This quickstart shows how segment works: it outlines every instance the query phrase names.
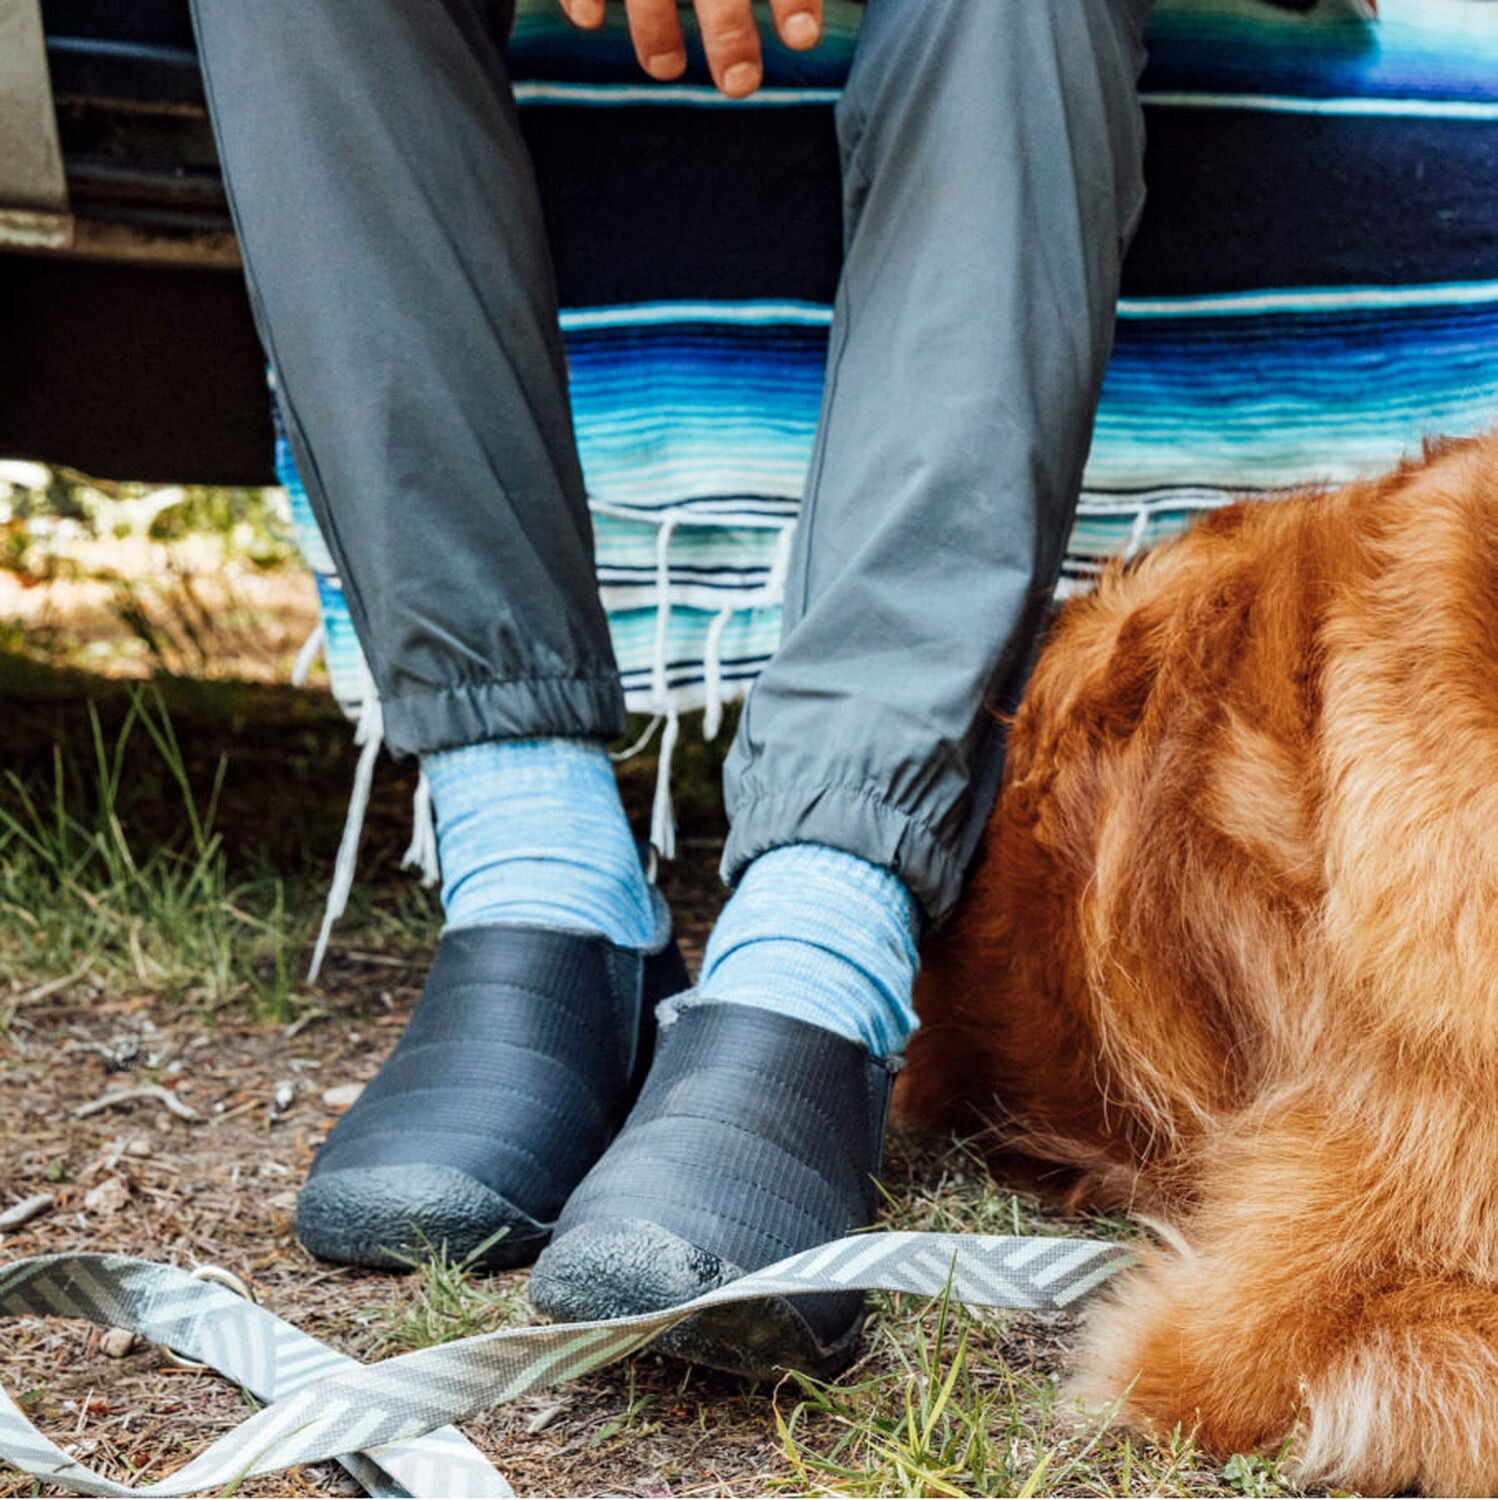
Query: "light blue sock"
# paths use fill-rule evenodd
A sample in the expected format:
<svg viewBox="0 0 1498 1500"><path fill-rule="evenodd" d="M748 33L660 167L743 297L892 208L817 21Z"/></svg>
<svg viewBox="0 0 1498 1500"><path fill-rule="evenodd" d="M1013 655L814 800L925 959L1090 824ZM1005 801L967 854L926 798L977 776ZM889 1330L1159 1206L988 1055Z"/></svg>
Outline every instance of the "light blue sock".
<svg viewBox="0 0 1498 1500"><path fill-rule="evenodd" d="M752 862L709 937L697 990L703 999L759 1006L804 1020L862 1043L878 1058L901 1053L917 1025L911 992L918 965L916 904L904 884L888 870L840 850L816 844L799 844L773 849Z"/></svg>
<svg viewBox="0 0 1498 1500"><path fill-rule="evenodd" d="M605 748L595 741L549 738L519 741L495 741L425 755L421 762L431 787L443 879L442 898L449 928L505 923L550 926L600 933L622 947L647 947L656 931L653 903Z"/></svg>

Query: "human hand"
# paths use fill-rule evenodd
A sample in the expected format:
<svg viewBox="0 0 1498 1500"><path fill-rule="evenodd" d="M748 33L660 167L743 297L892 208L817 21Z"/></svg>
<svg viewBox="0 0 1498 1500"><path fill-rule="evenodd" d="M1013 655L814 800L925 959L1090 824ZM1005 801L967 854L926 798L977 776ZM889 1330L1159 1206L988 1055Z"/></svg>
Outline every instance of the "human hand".
<svg viewBox="0 0 1498 1500"><path fill-rule="evenodd" d="M750 0L693 0L714 84L727 96L742 99L760 86L763 74L759 37ZM652 78L664 81L678 78L686 68L686 53L675 0L626 0L626 10L633 43L640 64ZM821 38L822 0L769 0L776 30L783 43L797 51L814 47ZM559 0L571 23L590 31L601 26L605 15L604 0Z"/></svg>

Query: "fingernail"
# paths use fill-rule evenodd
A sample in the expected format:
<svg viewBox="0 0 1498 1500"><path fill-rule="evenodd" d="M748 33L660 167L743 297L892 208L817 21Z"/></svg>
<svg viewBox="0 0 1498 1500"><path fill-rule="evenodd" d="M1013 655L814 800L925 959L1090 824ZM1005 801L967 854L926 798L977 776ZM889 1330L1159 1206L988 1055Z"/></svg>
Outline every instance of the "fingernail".
<svg viewBox="0 0 1498 1500"><path fill-rule="evenodd" d="M573 0L571 11L573 20L578 24L589 28L597 26L604 18L604 7L603 0Z"/></svg>
<svg viewBox="0 0 1498 1500"><path fill-rule="evenodd" d="M726 70L723 79L723 91L735 97L753 92L760 82L760 70L754 63L740 62L732 65Z"/></svg>
<svg viewBox="0 0 1498 1500"><path fill-rule="evenodd" d="M676 50L669 52L653 55L646 60L646 71L653 77L660 79L674 79L685 69L686 59L684 52Z"/></svg>
<svg viewBox="0 0 1498 1500"><path fill-rule="evenodd" d="M785 23L783 31L783 39L790 47L798 49L808 49L816 45L819 38L820 30L816 20L811 14L803 12L790 16Z"/></svg>

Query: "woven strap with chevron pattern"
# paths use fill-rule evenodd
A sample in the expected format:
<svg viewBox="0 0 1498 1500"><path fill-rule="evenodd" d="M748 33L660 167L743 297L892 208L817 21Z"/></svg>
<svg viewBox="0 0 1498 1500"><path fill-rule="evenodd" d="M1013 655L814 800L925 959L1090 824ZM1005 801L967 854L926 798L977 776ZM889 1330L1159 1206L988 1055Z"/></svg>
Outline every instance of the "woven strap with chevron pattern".
<svg viewBox="0 0 1498 1500"><path fill-rule="evenodd" d="M902 1232L853 1236L806 1251L670 1310L612 1321L509 1328L421 1350L367 1366L339 1353L222 1286L194 1279L188 1271L127 1257L85 1254L40 1256L0 1268L0 1316L66 1316L133 1330L150 1340L212 1366L268 1404L169 1478L137 1488L109 1480L79 1463L39 1432L4 1391L0 1389L0 1459L49 1483L86 1495L169 1497L224 1489L247 1477L335 1458L374 1496L505 1496L514 1492L483 1455L448 1424L544 1387L552 1386L632 1352L699 1310L748 1299L831 1291L884 1290L934 1297L947 1289L963 1303L1023 1310L1065 1309L1104 1281L1132 1258L1126 1248L1101 1241Z"/></svg>

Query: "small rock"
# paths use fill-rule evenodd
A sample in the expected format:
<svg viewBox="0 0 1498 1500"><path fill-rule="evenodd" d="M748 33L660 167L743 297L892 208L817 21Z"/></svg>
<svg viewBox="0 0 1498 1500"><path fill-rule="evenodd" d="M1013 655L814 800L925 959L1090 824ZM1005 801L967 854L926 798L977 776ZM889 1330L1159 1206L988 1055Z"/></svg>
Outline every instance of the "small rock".
<svg viewBox="0 0 1498 1500"><path fill-rule="evenodd" d="M84 1197L82 1206L85 1212L98 1214L108 1217L118 1214L128 1202L131 1194L130 1184L125 1178L115 1177L106 1180L88 1192Z"/></svg>
<svg viewBox="0 0 1498 1500"><path fill-rule="evenodd" d="M122 1154L136 1158L147 1158L153 1155L154 1148L153 1143L147 1135L135 1135L125 1140L121 1148Z"/></svg>
<svg viewBox="0 0 1498 1500"><path fill-rule="evenodd" d="M142 1049L139 1037L133 1036L115 1038L103 1049L106 1062L106 1071L123 1071L131 1069L139 1062Z"/></svg>
<svg viewBox="0 0 1498 1500"><path fill-rule="evenodd" d="M282 1113L289 1109L296 1099L296 1085L294 1081L289 1079L284 1079L277 1082L274 1089L272 1104L272 1112L277 1114Z"/></svg>
<svg viewBox="0 0 1498 1500"><path fill-rule="evenodd" d="M365 1085L355 1082L332 1086L323 1092L321 1099L324 1106L330 1109L347 1109L359 1098Z"/></svg>
<svg viewBox="0 0 1498 1500"><path fill-rule="evenodd" d="M112 1327L105 1330L100 1337L99 1348L104 1355L113 1359L125 1358L132 1350L137 1342L137 1335L133 1330L122 1328Z"/></svg>
<svg viewBox="0 0 1498 1500"><path fill-rule="evenodd" d="M54 1194L46 1193L29 1196L0 1213L0 1231L6 1231L17 1228L51 1210L55 1204Z"/></svg>

